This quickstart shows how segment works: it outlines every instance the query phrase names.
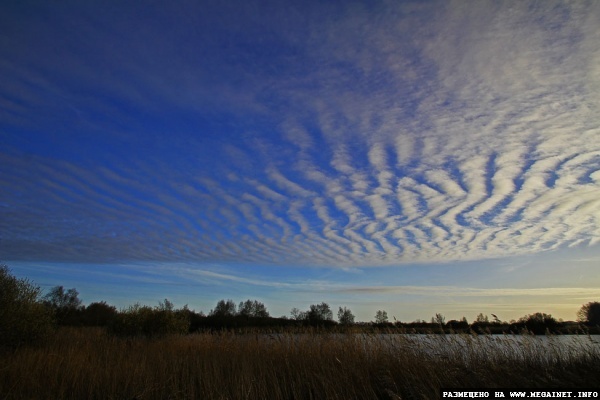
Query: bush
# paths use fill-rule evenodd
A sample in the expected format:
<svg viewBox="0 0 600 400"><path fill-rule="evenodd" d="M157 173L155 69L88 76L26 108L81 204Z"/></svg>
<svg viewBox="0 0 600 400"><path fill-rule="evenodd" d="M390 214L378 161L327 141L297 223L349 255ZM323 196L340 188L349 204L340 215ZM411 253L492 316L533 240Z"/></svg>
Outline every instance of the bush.
<svg viewBox="0 0 600 400"><path fill-rule="evenodd" d="M10 347L17 347L23 344L30 344L46 337L54 329L54 322L50 310L42 304L40 296L41 292L40 288L34 285L28 279L18 279L11 274L9 268L5 265L0 265L0 344Z"/></svg>
<svg viewBox="0 0 600 400"><path fill-rule="evenodd" d="M154 308L137 304L119 312L109 326L109 332L119 336L142 336L151 337L162 336L170 334L184 334L189 333L190 321L187 317L186 313L173 310L172 303L165 299L165 302Z"/></svg>
<svg viewBox="0 0 600 400"><path fill-rule="evenodd" d="M107 303L103 301L101 302L96 302L92 303L84 309L83 313L84 319L84 324L90 326L108 326L113 320L117 316L117 311L115 307L107 304Z"/></svg>

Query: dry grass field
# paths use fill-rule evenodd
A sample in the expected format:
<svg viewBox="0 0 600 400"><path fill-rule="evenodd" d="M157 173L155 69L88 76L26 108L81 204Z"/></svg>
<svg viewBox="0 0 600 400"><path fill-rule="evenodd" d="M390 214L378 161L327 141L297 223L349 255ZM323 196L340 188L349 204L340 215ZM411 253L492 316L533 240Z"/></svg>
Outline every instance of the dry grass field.
<svg viewBox="0 0 600 400"><path fill-rule="evenodd" d="M396 335L392 341L377 340L378 335L318 333L268 335L263 333L241 335L229 333L127 339L112 336L97 328L63 328L44 344L5 352L0 355L0 399L315 399L436 399L441 387L600 387L600 357L597 352L586 349L583 336L579 357L567 357L542 351L535 345L534 337L528 345L527 339L516 354L509 354L497 348L485 348L485 341L461 338L462 346L449 351L454 335L448 335L434 346L404 335Z"/></svg>

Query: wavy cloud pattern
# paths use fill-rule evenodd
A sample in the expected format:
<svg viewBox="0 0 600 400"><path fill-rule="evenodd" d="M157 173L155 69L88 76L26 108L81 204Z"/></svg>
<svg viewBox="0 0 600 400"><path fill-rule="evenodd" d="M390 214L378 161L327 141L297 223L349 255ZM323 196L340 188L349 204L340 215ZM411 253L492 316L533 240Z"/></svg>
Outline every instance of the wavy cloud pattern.
<svg viewBox="0 0 600 400"><path fill-rule="evenodd" d="M0 75L2 145L0 151L0 251L4 259L78 261L177 261L232 262L350 267L483 259L542 252L568 247L599 245L600 231L600 4L595 2L469 2L464 1L340 6L311 5L303 9L271 5L267 13L247 5L231 11L231 20L223 20L223 9L192 10L150 10L128 30L135 11L123 9L119 16L82 6L75 18L60 6L54 17L26 16L17 8L3 12ZM62 37L54 49L46 45Z"/></svg>

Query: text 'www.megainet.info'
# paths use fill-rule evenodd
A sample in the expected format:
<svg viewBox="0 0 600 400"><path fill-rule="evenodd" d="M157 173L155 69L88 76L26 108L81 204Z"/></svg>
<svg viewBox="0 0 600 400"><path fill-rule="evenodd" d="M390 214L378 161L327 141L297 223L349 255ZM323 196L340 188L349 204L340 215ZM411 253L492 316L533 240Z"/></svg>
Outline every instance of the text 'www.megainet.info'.
<svg viewBox="0 0 600 400"><path fill-rule="evenodd" d="M563 390L553 389L549 390L533 389L471 389L467 390L453 389L441 389L440 394L441 398L527 398L560 399L568 398L587 399L598 399L598 391L587 389L567 389Z"/></svg>

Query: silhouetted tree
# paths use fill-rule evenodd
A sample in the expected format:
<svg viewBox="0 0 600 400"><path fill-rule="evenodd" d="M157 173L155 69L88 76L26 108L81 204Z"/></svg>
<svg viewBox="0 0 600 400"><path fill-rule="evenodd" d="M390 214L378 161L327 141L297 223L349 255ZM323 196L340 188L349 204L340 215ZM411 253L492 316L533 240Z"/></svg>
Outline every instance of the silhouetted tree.
<svg viewBox="0 0 600 400"><path fill-rule="evenodd" d="M471 325L471 329L475 332L482 333L486 332L489 333L489 328L490 324L488 316L483 314L484 313L479 313Z"/></svg>
<svg viewBox="0 0 600 400"><path fill-rule="evenodd" d="M343 325L349 325L354 324L355 317L351 311L351 310L345 307L344 308L340 307L337 314L339 323Z"/></svg>
<svg viewBox="0 0 600 400"><path fill-rule="evenodd" d="M451 320L446 323L446 326L450 328L455 331L464 331L468 330L469 326L468 322L467 322L466 318L463 317L460 321L456 320Z"/></svg>
<svg viewBox="0 0 600 400"><path fill-rule="evenodd" d="M42 304L40 296L41 292L40 287L33 285L28 279L18 279L11 274L8 266L0 264L0 346L16 347L22 344L28 344L44 338L52 331L53 323L52 312Z"/></svg>
<svg viewBox="0 0 600 400"><path fill-rule="evenodd" d="M84 318L86 325L97 326L108 326L117 315L117 311L116 307L108 305L105 301L91 303L91 304L86 307L83 312Z"/></svg>
<svg viewBox="0 0 600 400"><path fill-rule="evenodd" d="M53 308L58 309L75 309L81 307L81 301L78 297L79 293L74 287L65 291L64 286L56 286L49 291L49 293L44 296L44 302Z"/></svg>
<svg viewBox="0 0 600 400"><path fill-rule="evenodd" d="M330 308L328 304L324 302L317 305L311 305L306 315L307 320L311 323L316 324L327 321L333 321L333 313Z"/></svg>
<svg viewBox="0 0 600 400"><path fill-rule="evenodd" d="M440 313L436 313L434 318L433 316L432 319L432 323L440 325L444 325L445 323L445 316L444 316Z"/></svg>
<svg viewBox="0 0 600 400"><path fill-rule="evenodd" d="M477 315L475 322L481 324L485 324L489 323L489 319L487 315L485 315L482 313L481 313Z"/></svg>
<svg viewBox="0 0 600 400"><path fill-rule="evenodd" d="M220 300L214 309L210 311L209 315L215 317L231 317L236 315L236 306L233 300Z"/></svg>
<svg viewBox="0 0 600 400"><path fill-rule="evenodd" d="M384 324L388 322L388 316L386 311L382 310L378 310L376 313L375 318L375 323L378 324Z"/></svg>
<svg viewBox="0 0 600 400"><path fill-rule="evenodd" d="M302 320L306 319L306 312L302 312L302 311L295 307L291 309L290 314L293 320Z"/></svg>
<svg viewBox="0 0 600 400"><path fill-rule="evenodd" d="M529 331L536 334L544 334L547 330L551 331L557 326L558 322L549 314L539 312L537 313L531 314L523 317L519 319L518 323L524 324L525 328Z"/></svg>
<svg viewBox="0 0 600 400"><path fill-rule="evenodd" d="M157 311L165 311L170 312L174 311L174 305L172 302L165 298L164 301L159 301L159 303L157 307L156 308Z"/></svg>
<svg viewBox="0 0 600 400"><path fill-rule="evenodd" d="M578 321L585 323L591 326L596 326L600 325L600 302L589 302L581 307L577 314L578 318Z"/></svg>
<svg viewBox="0 0 600 400"><path fill-rule="evenodd" d="M189 309L187 305L186 305L181 309L176 312L183 315L190 323L190 329L189 327L190 332L195 332L199 330L207 327L207 318L205 314L201 311L197 312Z"/></svg>
<svg viewBox="0 0 600 400"><path fill-rule="evenodd" d="M44 296L44 304L50 308L54 312L57 322L62 325L77 324L81 322L80 313L83 309L78 291L74 288L65 290L63 286L56 286L49 291L49 293Z"/></svg>
<svg viewBox="0 0 600 400"><path fill-rule="evenodd" d="M253 301L248 299L244 302L240 302L238 309L238 315L245 317L258 318L267 318L270 316L264 304L256 300Z"/></svg>

